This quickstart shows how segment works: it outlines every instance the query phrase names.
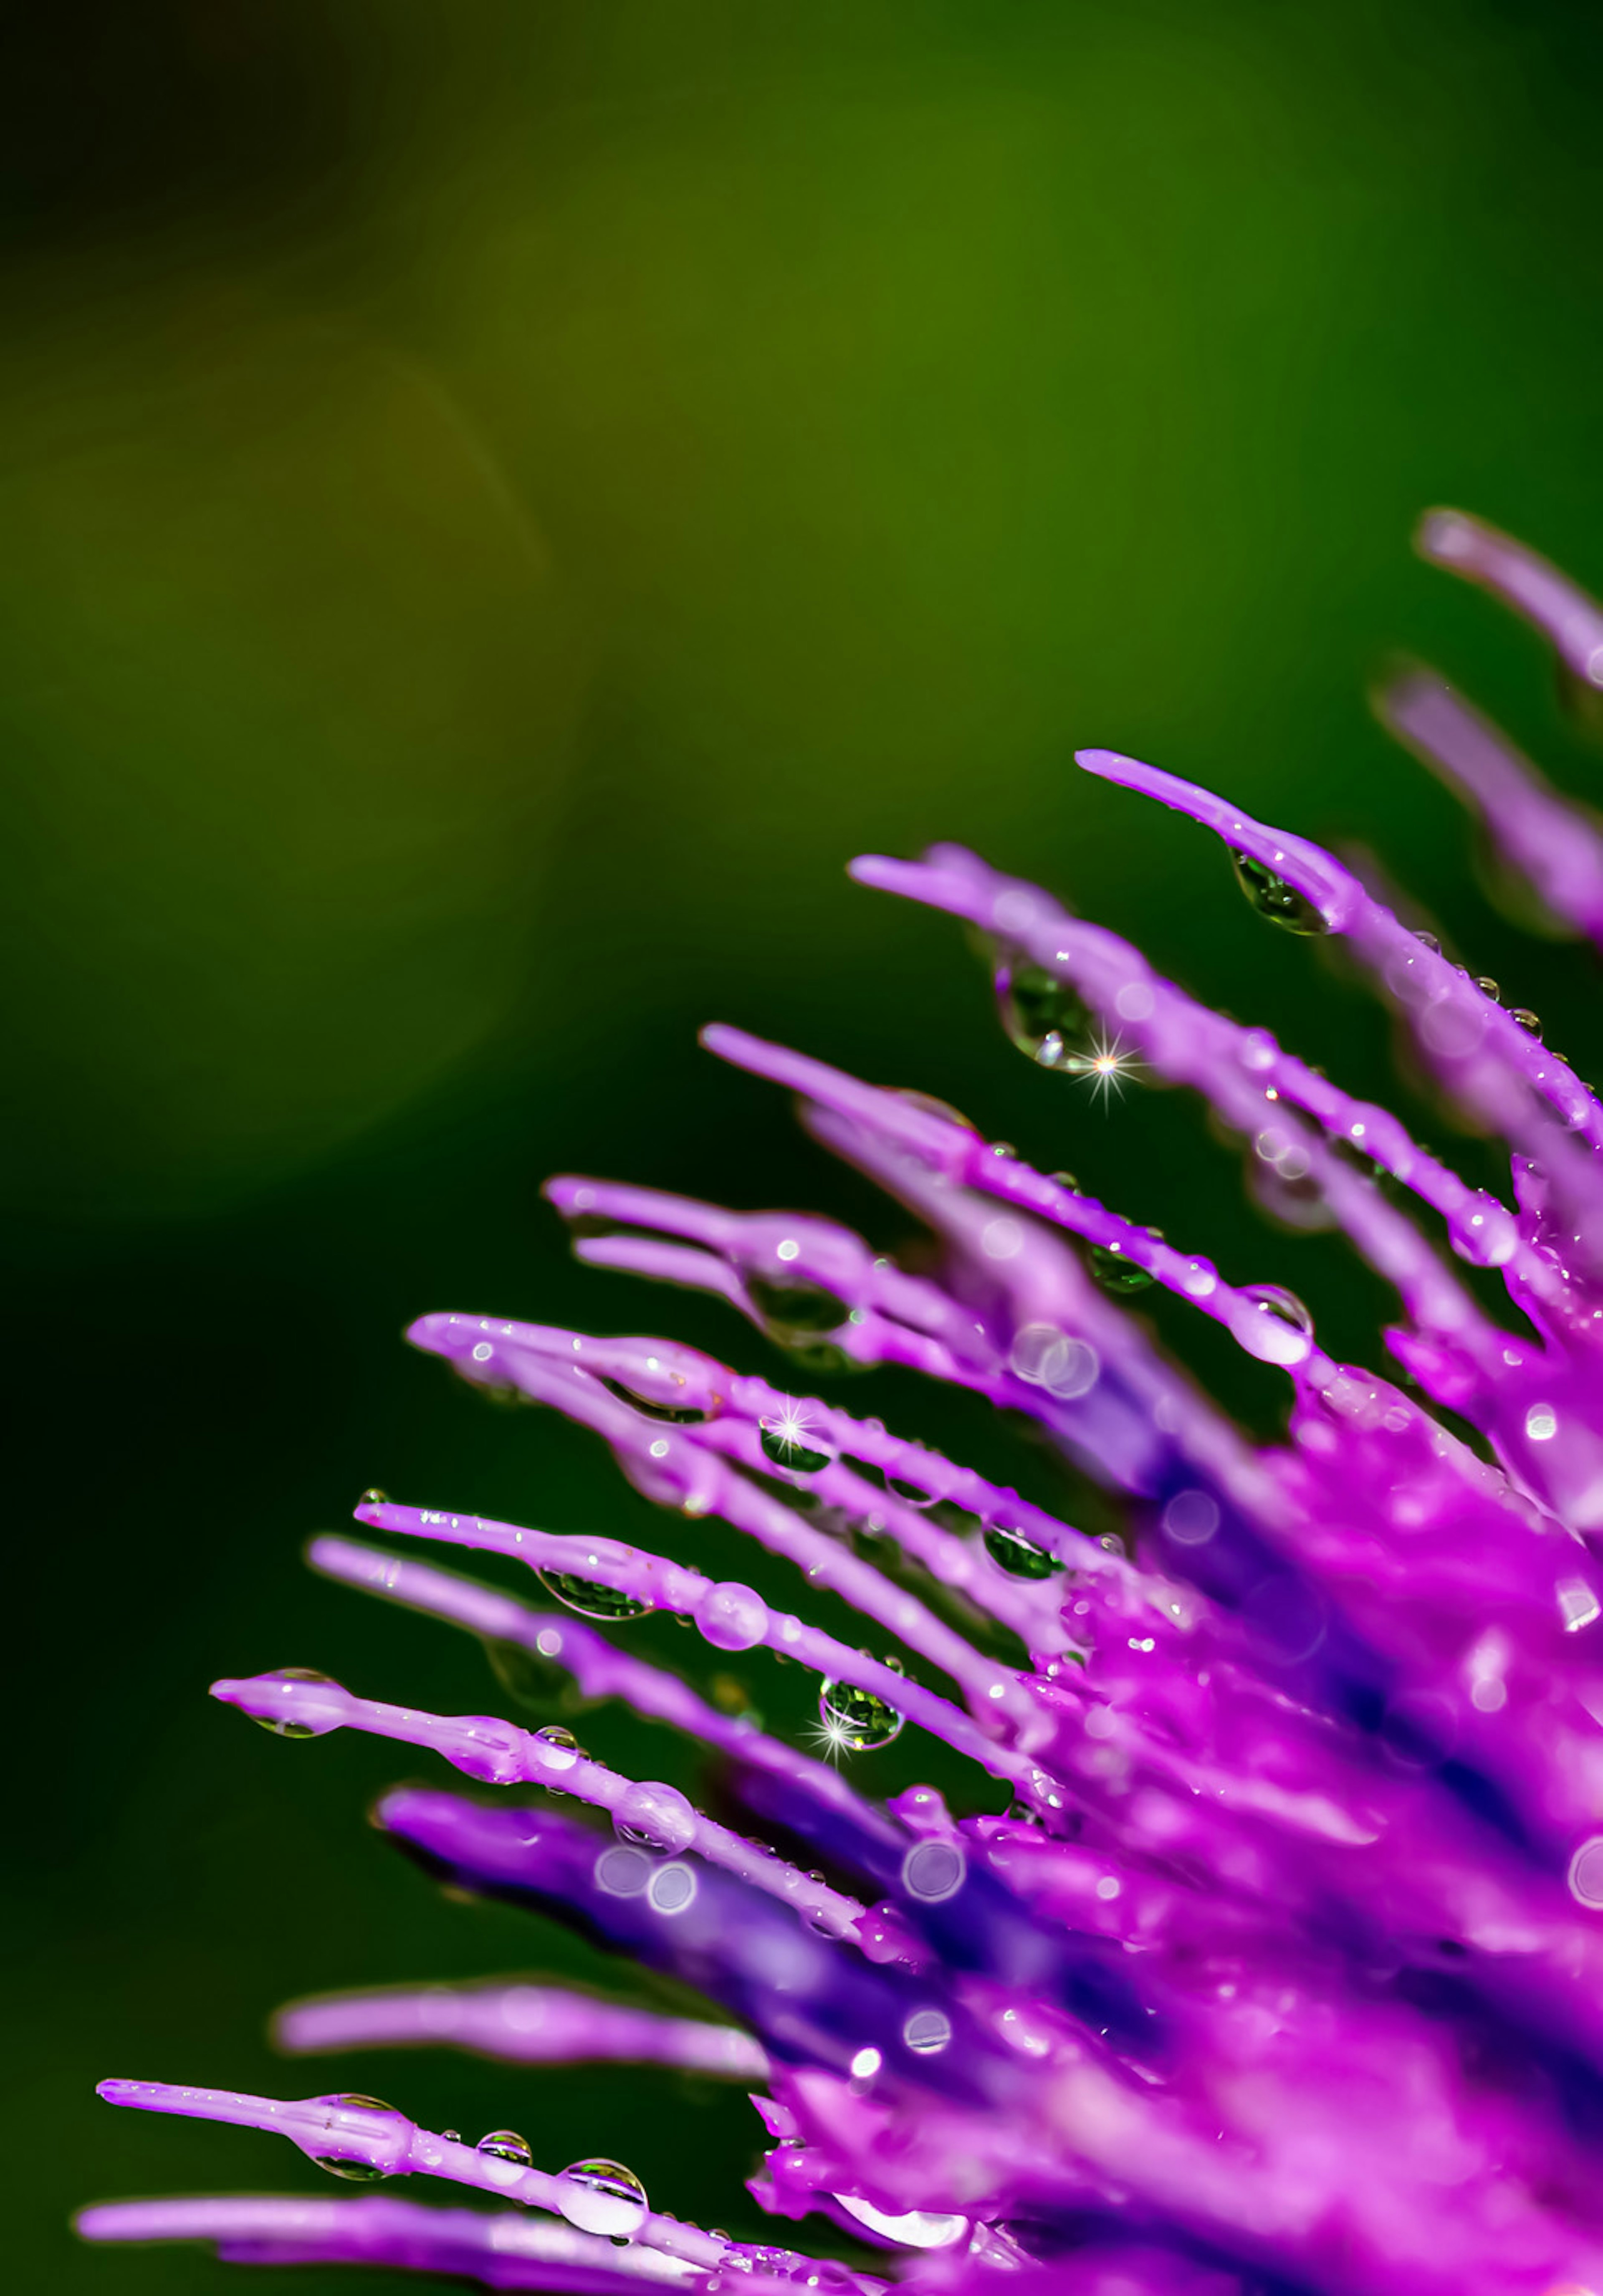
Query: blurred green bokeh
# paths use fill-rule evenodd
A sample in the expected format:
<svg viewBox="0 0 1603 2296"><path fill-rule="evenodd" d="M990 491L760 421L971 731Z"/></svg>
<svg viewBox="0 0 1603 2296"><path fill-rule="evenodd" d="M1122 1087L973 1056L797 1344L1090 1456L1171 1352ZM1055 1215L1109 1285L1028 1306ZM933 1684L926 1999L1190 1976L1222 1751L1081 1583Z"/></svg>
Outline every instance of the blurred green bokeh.
<svg viewBox="0 0 1603 2296"><path fill-rule="evenodd" d="M6 1113L0 1169L29 1446L14 1535L24 1591L10 2089L20 2286L222 2288L227 2269L192 2253L88 2254L61 2229L75 2202L147 2189L313 2188L315 2171L236 2133L110 2113L90 2093L99 2074L379 2089L436 2125L521 2127L552 2166L589 2150L629 2160L662 2207L741 2230L756 2128L743 2103L630 2075L516 2076L443 2058L277 2066L260 2026L276 1999L326 1985L551 1965L631 1982L553 1934L445 1902L359 1823L395 1761L359 1741L286 1749L207 1705L209 1676L294 1661L459 1711L498 1698L476 1651L305 1578L298 1543L373 1480L408 1496L634 1534L734 1568L716 1530L657 1521L587 1444L532 1417L486 1412L396 1343L405 1316L449 1306L680 1334L761 1357L707 1307L577 1275L533 1193L547 1169L594 1168L748 1203L816 1201L896 1240L899 1222L795 1138L783 1107L696 1053L694 1026L724 1016L943 1097L1224 1264L1304 1292L1331 1347L1374 1360L1384 1299L1329 1245L1267 1231L1190 1107L1141 1094L1105 1119L1007 1051L955 932L845 885L851 853L960 837L1133 935L1189 983L1373 1092L1387 1090L1384 1028L1341 981L1251 917L1202 833L1074 773L1076 742L1145 753L1319 836L1362 840L1450 941L1535 1007L1584 1070L1594 976L1574 952L1523 941L1476 892L1452 807L1366 719L1364 677L1394 644L1434 658L1574 788L1589 783L1530 639L1408 554L1419 508L1462 502L1603 585L1596 381L1603 323L1602 30L1595 8L1462 0L1291 9L1258 0L735 5L711 0L67 0L8 37L0 159L0 719L8 852ZM617 1765L693 1779L687 1757L609 1713L585 1728ZM1165 1334L1266 1428L1276 1393L1167 1319ZM890 1380L854 1390L861 1406L931 1428L928 1400ZM874 1786L933 1766L906 1742L861 1767ZM759 1704L790 1722L800 1688L751 1671ZM959 1414L974 1455L1010 1470L998 1431ZM333 2275L264 2276L315 2296Z"/></svg>

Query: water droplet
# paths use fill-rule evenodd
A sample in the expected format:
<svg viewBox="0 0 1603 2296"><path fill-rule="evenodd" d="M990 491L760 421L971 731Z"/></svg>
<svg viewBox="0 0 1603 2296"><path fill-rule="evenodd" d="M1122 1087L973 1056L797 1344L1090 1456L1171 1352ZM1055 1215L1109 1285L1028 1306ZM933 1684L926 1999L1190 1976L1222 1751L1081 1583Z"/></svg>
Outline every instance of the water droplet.
<svg viewBox="0 0 1603 2296"><path fill-rule="evenodd" d="M793 1346L834 1332L848 1320L847 1304L821 1286L806 1283L778 1283L751 1274L746 1277L746 1291L765 1321L768 1337L782 1346Z"/></svg>
<svg viewBox="0 0 1603 2296"><path fill-rule="evenodd" d="M803 1925L811 1932L830 1942L839 1942L851 1932L851 1916L839 1906L827 1903L806 1909L802 1915Z"/></svg>
<svg viewBox="0 0 1603 2296"><path fill-rule="evenodd" d="M461 2132L451 2128L446 2128L440 2132L443 2142L458 2143L462 2142Z"/></svg>
<svg viewBox="0 0 1603 2296"><path fill-rule="evenodd" d="M654 1420L675 1423L699 1423L706 1421L710 1414L700 1407L680 1407L662 1403L615 1380L603 1379L601 1383L612 1394L642 1414Z"/></svg>
<svg viewBox="0 0 1603 2296"><path fill-rule="evenodd" d="M1415 940L1433 954L1439 954L1441 949L1439 939L1433 933L1427 931L1417 931L1414 935Z"/></svg>
<svg viewBox="0 0 1603 2296"><path fill-rule="evenodd" d="M547 1590L567 1607L580 1615L600 1620L618 1621L643 1616L653 1607L622 1590L586 1579L574 1574L542 1568L536 1573Z"/></svg>
<svg viewBox="0 0 1603 2296"><path fill-rule="evenodd" d="M928 1507L934 1504L935 1495L918 1485L905 1480L896 1478L886 1473L883 1478L885 1488L893 1495L907 1504L919 1507Z"/></svg>
<svg viewBox="0 0 1603 2296"><path fill-rule="evenodd" d="M763 1643L770 1620L765 1603L753 1589L737 1582L722 1582L708 1588L695 1606L695 1621L705 1639L716 1648L730 1652L745 1651Z"/></svg>
<svg viewBox="0 0 1603 2296"><path fill-rule="evenodd" d="M334 1718L313 1720L308 1710L308 1718L302 1720L271 1715L254 1715L249 1718L266 1731L290 1740L307 1740L339 1726ZM311 1669L290 1667L275 1669L266 1678L274 1681L338 1687L331 1676Z"/></svg>
<svg viewBox="0 0 1603 2296"><path fill-rule="evenodd" d="M1495 1002L1500 1000L1500 985L1495 980L1488 976L1476 976L1473 983L1482 993Z"/></svg>
<svg viewBox="0 0 1603 2296"><path fill-rule="evenodd" d="M601 2158L577 2161L565 2171L558 2204L564 2218L578 2229L626 2242L640 2230L649 2212L645 2188L634 2172L617 2162Z"/></svg>
<svg viewBox="0 0 1603 2296"><path fill-rule="evenodd" d="M1487 1192L1479 1190L1449 1226L1450 1242L1455 1252L1474 1266L1502 1266L1513 1256L1517 1245L1517 1232L1514 1220L1502 1204Z"/></svg>
<svg viewBox="0 0 1603 2296"><path fill-rule="evenodd" d="M887 1745L900 1734L904 1718L892 1706L867 1690L843 1683L826 1680L820 1690L820 1713L831 1742L852 1753L871 1751Z"/></svg>
<svg viewBox="0 0 1603 2296"><path fill-rule="evenodd" d="M1264 1285L1247 1288L1242 1296L1254 1301L1264 1313L1275 1318L1306 1336L1311 1336L1314 1327L1312 1314L1297 1296L1282 1287Z"/></svg>
<svg viewBox="0 0 1603 2296"><path fill-rule="evenodd" d="M1100 1246L1092 1246L1088 1254L1092 1275L1100 1289L1114 1297L1129 1296L1149 1288L1155 1280L1151 1273L1121 1251Z"/></svg>
<svg viewBox="0 0 1603 2296"><path fill-rule="evenodd" d="M487 1638L485 1649L498 1682L520 1706L548 1712L568 1685L568 1677L542 1654L520 1643Z"/></svg>
<svg viewBox="0 0 1603 2296"><path fill-rule="evenodd" d="M1088 1031L1092 1015L1073 988L1045 969L1024 958L1014 956L1006 959L995 974L999 1012L1005 1030L1015 1046L1042 1065L1052 1068L1063 1061L1068 1039Z"/></svg>
<svg viewBox="0 0 1603 2296"><path fill-rule="evenodd" d="M1123 1558L1126 1556L1128 1551L1125 1541L1118 1533L1108 1532L1098 1536L1096 1542L1099 1548L1108 1554Z"/></svg>
<svg viewBox="0 0 1603 2296"><path fill-rule="evenodd" d="M830 1464L830 1454L807 1447L799 1439L800 1429L788 1419L773 1424L764 1423L761 1435L761 1447L765 1454L773 1463L795 1473L808 1474L817 1472Z"/></svg>
<svg viewBox="0 0 1603 2296"><path fill-rule="evenodd" d="M977 1133L978 1128L964 1114L951 1104L917 1089L903 1087L891 1087L894 1096L918 1109L954 1124L971 1133Z"/></svg>
<svg viewBox="0 0 1603 2296"><path fill-rule="evenodd" d="M543 1774L572 1768L580 1759L588 1759L572 1731L562 1725L546 1725L534 1734L535 1742L550 1751L542 1766Z"/></svg>
<svg viewBox="0 0 1603 2296"><path fill-rule="evenodd" d="M1077 1194L1083 1193L1075 1176L1066 1170L1059 1170L1050 1175L1052 1181L1070 1193Z"/></svg>
<svg viewBox="0 0 1603 2296"><path fill-rule="evenodd" d="M393 2172L392 2168L351 2152L331 2149L328 2152L311 2155L315 2164L343 2180L358 2183L377 2182ZM380 2099L362 2094L346 2093L318 2099L320 2103L357 2112L376 2114L388 2120L395 2116L395 2108ZM339 2130L330 2131L335 2146L339 2141Z"/></svg>
<svg viewBox="0 0 1603 2296"><path fill-rule="evenodd" d="M1278 1285L1247 1286L1240 1295L1254 1312L1237 1329L1236 1334L1240 1344L1260 1360L1288 1367L1304 1362L1310 1354L1314 1326L1311 1314L1296 1295Z"/></svg>
<svg viewBox="0 0 1603 2296"><path fill-rule="evenodd" d="M940 1500L930 1509L930 1518L943 1529L960 1538L970 1537L983 1528L981 1516L950 1500Z"/></svg>
<svg viewBox="0 0 1603 2296"><path fill-rule="evenodd" d="M635 1846L673 1852L686 1849L693 1840L697 1830L696 1814L683 1793L662 1782L637 1782L628 1787L613 1812L613 1824L620 1839Z"/></svg>
<svg viewBox="0 0 1603 2296"><path fill-rule="evenodd" d="M333 2154L313 2154L315 2164L343 2180L359 2183L377 2182L390 2173L375 2163L356 2156Z"/></svg>
<svg viewBox="0 0 1603 2296"><path fill-rule="evenodd" d="M1329 928L1318 908L1272 870L1242 851L1232 849L1231 857L1238 882L1249 903L1257 913L1291 932L1305 936L1325 933Z"/></svg>
<svg viewBox="0 0 1603 2296"><path fill-rule="evenodd" d="M903 2027L903 2038L909 2049L919 2055L929 2055L940 2053L950 2044L953 2030L950 2020L940 2009L929 2008L912 2013Z"/></svg>
<svg viewBox="0 0 1603 2296"><path fill-rule="evenodd" d="M1509 1017L1523 1029L1540 1042L1542 1036L1542 1025L1537 1014L1528 1008L1510 1008Z"/></svg>
<svg viewBox="0 0 1603 2296"><path fill-rule="evenodd" d="M991 1559L1006 1575L1019 1579L1040 1580L1061 1571L1064 1566L1059 1559L1011 1528L996 1523L985 1528L984 1545Z"/></svg>
<svg viewBox="0 0 1603 2296"><path fill-rule="evenodd" d="M532 2151L526 2139L516 2131L503 2128L490 2131L479 2140L476 2150L492 2182L503 2187L515 2183L533 2164Z"/></svg>
<svg viewBox="0 0 1603 2296"><path fill-rule="evenodd" d="M358 1505L377 1505L388 1504L388 1493L376 1487L371 1487L363 1492Z"/></svg>

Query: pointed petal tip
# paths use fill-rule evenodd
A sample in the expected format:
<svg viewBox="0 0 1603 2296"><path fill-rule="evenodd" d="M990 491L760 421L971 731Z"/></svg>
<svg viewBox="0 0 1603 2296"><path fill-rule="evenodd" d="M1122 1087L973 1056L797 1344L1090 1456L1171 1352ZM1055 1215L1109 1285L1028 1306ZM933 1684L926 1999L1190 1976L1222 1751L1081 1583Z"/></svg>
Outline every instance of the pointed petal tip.
<svg viewBox="0 0 1603 2296"><path fill-rule="evenodd" d="M699 1030L698 1040L702 1048L715 1056L739 1067L749 1067L751 1051L761 1042L748 1032L732 1024L710 1022Z"/></svg>
<svg viewBox="0 0 1603 2296"><path fill-rule="evenodd" d="M418 1789L397 1786L387 1790L374 1798L368 1808L369 1823L378 1830L386 1831L397 1820L404 1817L407 1806L414 1799Z"/></svg>
<svg viewBox="0 0 1603 2296"><path fill-rule="evenodd" d="M1481 529L1480 522L1464 512L1445 504L1427 508L1416 521L1411 539L1415 551L1422 559L1435 564L1453 564L1473 548Z"/></svg>

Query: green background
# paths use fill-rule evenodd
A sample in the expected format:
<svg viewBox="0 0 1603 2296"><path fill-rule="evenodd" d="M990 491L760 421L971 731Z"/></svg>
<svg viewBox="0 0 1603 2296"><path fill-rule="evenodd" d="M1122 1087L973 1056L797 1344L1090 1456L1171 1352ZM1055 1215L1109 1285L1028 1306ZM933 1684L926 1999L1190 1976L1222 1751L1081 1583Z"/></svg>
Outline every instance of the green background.
<svg viewBox="0 0 1603 2296"><path fill-rule="evenodd" d="M62 2229L76 2202L162 2190L329 2188L269 2138L109 2111L91 2093L104 2073L273 2089L374 2088L434 2126L520 2128L547 2166L599 2150L635 2167L659 2208L746 2232L756 2125L740 2098L634 2071L519 2074L440 2054L279 2064L262 2032L275 2001L331 1985L541 1968L634 1984L551 1929L447 1901L362 1823L374 1792L427 1764L356 1737L286 1746L207 1702L211 1676L293 1662L448 1711L498 1703L476 1645L308 1578L299 1549L372 1481L416 1501L634 1536L795 1596L716 1530L654 1516L586 1438L478 1402L397 1342L407 1316L446 1307L683 1334L784 1377L781 1360L707 1305L574 1269L536 1189L551 1169L601 1170L748 1204L817 1203L896 1242L904 1224L800 1140L781 1100L697 1052L695 1026L721 1016L934 1093L1243 1278L1291 1283L1337 1352L1375 1361L1384 1298L1329 1244L1267 1229L1191 1105L1139 1092L1107 1116L1009 1051L955 930L846 884L849 855L955 836L1134 936L1182 980L1370 1092L1387 1090L1385 1025L1315 955L1252 917L1204 833L1074 772L1076 742L1145 754L1315 835L1364 842L1451 944L1584 1063L1595 979L1587 957L1521 938L1477 893L1453 806L1366 718L1364 680L1393 644L1436 660L1574 788L1590 785L1533 640L1408 551L1414 514L1435 500L1479 510L1603 585L1601 32L1595 9L1552 5L858 0L796 5L603 0L62 0L7 36L0 167L0 725L7 886L1 1191L14 1337L7 2103L17 2286L128 2291L228 2284L199 2251L86 2252ZM842 1397L1054 1492L996 1428L882 1376ZM1165 1334L1263 1429L1280 1407L1275 1381L1165 1314ZM695 1782L683 1752L606 1710L584 1733L617 1767ZM779 1726L800 1726L806 1685L748 1663L752 1695ZM857 1768L872 1787L951 1771L906 1740ZM710 1655L660 1622L636 1631L675 1664ZM336 2275L262 2276L314 2296Z"/></svg>

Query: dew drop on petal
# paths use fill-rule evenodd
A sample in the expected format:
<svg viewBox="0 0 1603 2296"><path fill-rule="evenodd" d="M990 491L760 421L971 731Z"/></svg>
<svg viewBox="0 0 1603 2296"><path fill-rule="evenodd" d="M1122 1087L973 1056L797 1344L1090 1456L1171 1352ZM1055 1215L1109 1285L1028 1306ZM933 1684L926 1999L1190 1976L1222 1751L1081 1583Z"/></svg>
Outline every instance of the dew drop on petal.
<svg viewBox="0 0 1603 2296"><path fill-rule="evenodd" d="M1313 1317L1304 1303L1293 1293L1280 1286L1263 1285L1246 1288L1240 1295L1255 1312L1238 1327L1236 1334L1244 1347L1261 1360L1289 1366L1304 1361L1311 1349L1313 1330Z"/></svg>
<svg viewBox="0 0 1603 2296"><path fill-rule="evenodd" d="M813 1474L830 1464L830 1454L806 1446L800 1439L805 1430L802 1423L787 1418L763 1423L760 1440L764 1455L775 1464L795 1474Z"/></svg>
<svg viewBox="0 0 1603 2296"><path fill-rule="evenodd" d="M331 1714L326 1718L319 1714L315 1704L307 1708L305 1719L269 1714L253 1715L249 1718L268 1733L290 1740L307 1740L323 1734L338 1726L337 1718ZM338 1687L332 1677L310 1669L290 1667L274 1669L266 1679L280 1683Z"/></svg>
<svg viewBox="0 0 1603 2296"><path fill-rule="evenodd" d="M722 1582L710 1587L698 1601L693 1618L704 1638L715 1647L730 1652L748 1650L762 1643L769 1627L767 1605L753 1589L738 1582Z"/></svg>
<svg viewBox="0 0 1603 2296"><path fill-rule="evenodd" d="M501 2185L511 2185L533 2166L533 2152L525 2138L514 2130L501 2128L489 2132L478 2141L476 2150L491 2181Z"/></svg>
<svg viewBox="0 0 1603 2296"><path fill-rule="evenodd" d="M544 1771L570 1769L584 1754L584 1751L571 1730L561 1725L547 1725L533 1734L536 1743L548 1750L547 1759L541 1764Z"/></svg>
<svg viewBox="0 0 1603 2296"><path fill-rule="evenodd" d="M1503 1205L1487 1191L1479 1191L1449 1228L1452 1249L1472 1266L1502 1266L1512 1257L1517 1246L1517 1231L1513 1218Z"/></svg>
<svg viewBox="0 0 1603 2296"><path fill-rule="evenodd" d="M315 2164L341 2179L356 2183L368 2183L381 2180L388 2172L383 2168L359 2156L328 2153L312 2155Z"/></svg>
<svg viewBox="0 0 1603 2296"><path fill-rule="evenodd" d="M613 1811L614 1828L621 1840L637 1846L668 1851L682 1850L694 1840L697 1826L694 1810L685 1796L669 1784L659 1782L639 1782L630 1785Z"/></svg>
<svg viewBox="0 0 1603 2296"><path fill-rule="evenodd" d="M1059 1572L1065 1566L1055 1555L1025 1538L1020 1532L1002 1524L988 1525L984 1533L984 1546L992 1561L1009 1577L1037 1581Z"/></svg>
<svg viewBox="0 0 1603 2296"><path fill-rule="evenodd" d="M781 1283L750 1274L746 1278L745 1290L764 1319L768 1336L782 1345L790 1345L836 1331L847 1321L848 1308L845 1301L822 1287L806 1283Z"/></svg>
<svg viewBox="0 0 1603 2296"><path fill-rule="evenodd" d="M1092 1274L1100 1289L1114 1297L1130 1296L1149 1288L1155 1280L1151 1273L1122 1251L1107 1247L1092 1245L1087 1256Z"/></svg>
<svg viewBox="0 0 1603 2296"><path fill-rule="evenodd" d="M1528 1008L1510 1008L1509 1017L1524 1030L1540 1043L1542 1036L1542 1025L1538 1015Z"/></svg>
<svg viewBox="0 0 1603 2296"><path fill-rule="evenodd" d="M334 2151L310 2155L315 2164L342 2180L356 2183L378 2182L392 2173L391 2169L355 2153ZM395 2108L381 2099L358 2093L343 2093L319 2101L348 2111L369 2112L388 2118L395 2114Z"/></svg>
<svg viewBox="0 0 1603 2296"><path fill-rule="evenodd" d="M630 2241L644 2224L648 2212L647 2196L640 2178L622 2164L605 2159L585 2159L574 2163L564 2172L558 2203L564 2218L580 2230L618 2240Z"/></svg>
<svg viewBox="0 0 1603 2296"><path fill-rule="evenodd" d="M999 1011L1004 1029L1014 1045L1040 1065L1051 1067L1062 1063L1068 1039L1084 1034L1091 1025L1091 1014L1074 989L1050 972L1023 957L1013 955L1003 961L995 976Z"/></svg>
<svg viewBox="0 0 1603 2296"><path fill-rule="evenodd" d="M1328 931L1328 923L1317 907L1272 871L1241 850L1232 849L1231 857L1237 881L1248 903L1256 912L1285 930L1305 937Z"/></svg>
<svg viewBox="0 0 1603 2296"><path fill-rule="evenodd" d="M564 1605L579 1615L599 1620L619 1621L643 1616L653 1607L620 1589L593 1582L571 1573L541 1568L537 1574L543 1585Z"/></svg>
<svg viewBox="0 0 1603 2296"><path fill-rule="evenodd" d="M894 1707L867 1690L844 1683L826 1680L822 1685L819 1702L821 1717L830 1741L851 1753L876 1750L891 1742L904 1727L904 1718Z"/></svg>
<svg viewBox="0 0 1603 2296"><path fill-rule="evenodd" d="M601 1383L609 1392L644 1417L669 1423L702 1423L711 1415L707 1410L699 1406L688 1407L665 1403L612 1379L603 1379Z"/></svg>

